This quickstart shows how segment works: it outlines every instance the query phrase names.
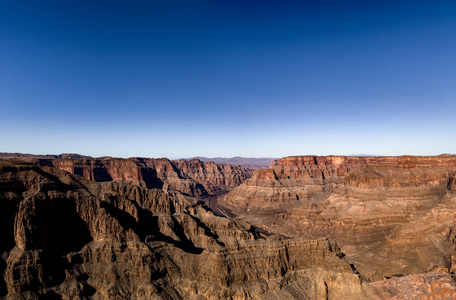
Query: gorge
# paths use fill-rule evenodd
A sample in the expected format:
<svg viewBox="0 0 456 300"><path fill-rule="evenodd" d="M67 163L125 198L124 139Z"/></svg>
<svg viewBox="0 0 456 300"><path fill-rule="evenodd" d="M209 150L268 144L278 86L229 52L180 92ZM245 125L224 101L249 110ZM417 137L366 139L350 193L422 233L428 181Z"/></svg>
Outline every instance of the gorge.
<svg viewBox="0 0 456 300"><path fill-rule="evenodd" d="M254 171L244 167L203 162L197 159L172 161L167 159L131 158L95 158L71 155L43 156L2 154L0 162L0 297L7 299L330 299L412 299L423 297L450 299L456 296L453 274L456 269L456 156L446 155L428 157L304 156L282 158L271 163L269 168ZM212 197L219 199L217 207L231 218L215 216L206 201Z"/></svg>

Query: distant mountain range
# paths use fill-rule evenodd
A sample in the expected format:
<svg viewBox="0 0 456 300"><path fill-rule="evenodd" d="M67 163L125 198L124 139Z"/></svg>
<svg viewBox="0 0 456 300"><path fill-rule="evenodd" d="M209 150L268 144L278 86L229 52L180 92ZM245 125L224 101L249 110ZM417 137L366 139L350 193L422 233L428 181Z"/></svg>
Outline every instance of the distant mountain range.
<svg viewBox="0 0 456 300"><path fill-rule="evenodd" d="M268 168L270 163L279 158L262 158L240 157L233 157L229 158L221 157L210 158L197 156L199 157L187 158L182 158L185 160L198 159L203 162L212 161L218 164L225 164L238 165L249 168L255 169Z"/></svg>
<svg viewBox="0 0 456 300"><path fill-rule="evenodd" d="M27 158L48 159L88 159L92 158L91 156L87 156L73 153L64 153L57 155L48 154L44 155L36 154L12 153L0 152L0 159L23 159Z"/></svg>
<svg viewBox="0 0 456 300"><path fill-rule="evenodd" d="M226 164L237 165L249 168L254 169L268 168L270 163L279 158L261 158L239 157L233 157L229 158L223 157L218 157L212 158L197 156L199 157L185 158L181 158L184 160L198 159L204 162L212 161L218 164ZM65 153L57 155L49 154L42 155L40 154L11 153L0 152L0 159L90 159L94 157L72 153ZM97 157L100 159L106 157Z"/></svg>

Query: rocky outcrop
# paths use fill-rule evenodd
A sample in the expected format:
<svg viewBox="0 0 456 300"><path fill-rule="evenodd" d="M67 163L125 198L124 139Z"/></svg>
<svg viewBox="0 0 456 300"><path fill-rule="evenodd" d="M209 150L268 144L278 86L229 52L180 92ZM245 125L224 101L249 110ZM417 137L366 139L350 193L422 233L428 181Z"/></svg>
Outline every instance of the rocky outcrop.
<svg viewBox="0 0 456 300"><path fill-rule="evenodd" d="M51 166L68 172L74 174L81 175L87 179L100 182L113 181L119 181L149 188L157 188L177 191L193 197L201 197L228 192L248 178L251 174L251 170L239 166L223 165L218 165L212 162L202 162L196 159L188 161L183 160L175 161L171 161L165 158L159 159L137 158L124 159L112 158L106 158L102 159L37 159L32 161L40 166Z"/></svg>
<svg viewBox="0 0 456 300"><path fill-rule="evenodd" d="M134 173L136 160L102 161L112 181L90 181L84 176L97 176L96 172L83 173L87 165L94 169L90 160L82 164L82 174L73 171L79 165L63 164L65 160L59 160L60 168L16 162L0 161L0 260L0 296L9 299L33 299L52 298L75 299L308 299L364 299L372 294L371 289L332 240L325 238L311 240L303 239L283 239L277 236L261 240L255 229L248 224L214 216L196 204L197 200L174 189L165 190L145 187L134 180L142 173ZM197 174L204 171L216 173L217 168L194 162L194 166L183 164L189 171L179 170L179 174ZM143 162L148 167L154 163L157 176L171 165L167 161ZM114 173L114 167L132 170L129 174ZM73 168L68 172L63 168Z"/></svg>
<svg viewBox="0 0 456 300"><path fill-rule="evenodd" d="M456 214L455 182L456 156L446 155L434 157L356 157L334 156L321 157L315 156L289 157L273 162L268 170L256 170L252 177L226 195L219 205L222 209L268 231L282 234L290 237L313 238L329 237L335 239L342 249L355 264L363 275L372 280L378 280L398 275L423 273L430 264L445 265L448 258L456 249L446 241L449 231L455 226Z"/></svg>
<svg viewBox="0 0 456 300"><path fill-rule="evenodd" d="M381 281L371 283L370 286L372 289L375 296L380 299L456 299L456 286L452 277L444 270L438 270L424 274L412 275Z"/></svg>

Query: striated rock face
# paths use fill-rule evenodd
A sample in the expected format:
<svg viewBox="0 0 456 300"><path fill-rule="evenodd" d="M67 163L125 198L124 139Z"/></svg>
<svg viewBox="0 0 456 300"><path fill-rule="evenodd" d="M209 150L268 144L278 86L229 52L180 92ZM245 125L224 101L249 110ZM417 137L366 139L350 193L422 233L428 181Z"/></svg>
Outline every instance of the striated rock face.
<svg viewBox="0 0 456 300"><path fill-rule="evenodd" d="M334 156L320 157L316 156L288 157L273 162L268 170L256 170L252 177L226 195L219 204L220 208L266 230L291 237L312 238L329 237L335 239L343 251L365 277L374 280L409 274L424 273L430 264L446 265L455 248L448 237L456 221L456 199L455 192L456 156L446 155L433 157L356 157Z"/></svg>
<svg viewBox="0 0 456 300"><path fill-rule="evenodd" d="M380 299L456 299L456 288L454 280L447 272L440 271L417 275L411 275L404 277L371 283L370 286L373 290L374 295Z"/></svg>
<svg viewBox="0 0 456 300"><path fill-rule="evenodd" d="M120 181L135 185L151 188L162 188L166 190L174 190L193 197L200 197L223 193L231 190L238 185L251 176L251 170L238 166L224 165L218 165L212 162L202 162L196 159L188 161L183 160L175 161L171 161L165 158L159 159L135 158L126 159L110 158L102 159L37 159L32 162L42 166L51 166L68 172L74 174L81 175L87 179L100 182L111 181Z"/></svg>
<svg viewBox="0 0 456 300"><path fill-rule="evenodd" d="M365 299L374 295L371 288L332 240L325 238L311 240L303 239L283 239L277 236L262 240L254 228L245 223L215 216L196 204L197 199L185 195L176 188L165 190L147 187L144 173L137 167L140 162L155 171L156 178L171 186L173 174L193 180L209 191L210 184L219 183L221 191L231 186L228 179L216 179L221 170L212 164L206 165L197 161L172 163L166 160L103 160L101 167L98 161L86 160L76 163L72 160L51 160L53 167L13 161L0 161L0 288L0 299L35 299L52 298L75 299L347 299ZM214 176L210 182L199 176L205 172ZM226 167L224 175L236 171ZM167 168L174 168L174 174Z"/></svg>

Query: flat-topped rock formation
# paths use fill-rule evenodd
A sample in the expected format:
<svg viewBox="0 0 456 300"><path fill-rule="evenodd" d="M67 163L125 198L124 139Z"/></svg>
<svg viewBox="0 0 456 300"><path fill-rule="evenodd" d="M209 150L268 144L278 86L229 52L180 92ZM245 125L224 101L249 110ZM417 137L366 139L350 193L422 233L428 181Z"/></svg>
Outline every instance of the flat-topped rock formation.
<svg viewBox="0 0 456 300"><path fill-rule="evenodd" d="M446 265L455 248L449 241L449 234L455 225L456 215L456 201L455 192L456 156L443 155L439 156L418 157L410 156L393 157L311 156L288 157L272 162L269 169L255 171L252 177L226 195L219 206L242 219L270 231L292 237L312 238L327 237L334 238L342 249L366 277L375 280L398 275L423 273L431 264Z"/></svg>
<svg viewBox="0 0 456 300"><path fill-rule="evenodd" d="M133 176L101 183L63 169L76 165L62 164L59 168L12 161L0 161L0 280L0 299L37 299L52 298L75 299L343 299L347 298L364 299L370 295L372 290L354 267L347 262L344 255L333 241L325 238L311 240L301 239L284 240L279 237L260 239L255 229L248 224L214 216L196 204L197 200L176 190L163 190L130 183L122 179L133 180ZM129 160L122 161L115 160L106 168L113 177L115 173L110 168L120 163L134 164ZM157 166L157 175L161 172ZM62 163L69 161L57 160Z"/></svg>

